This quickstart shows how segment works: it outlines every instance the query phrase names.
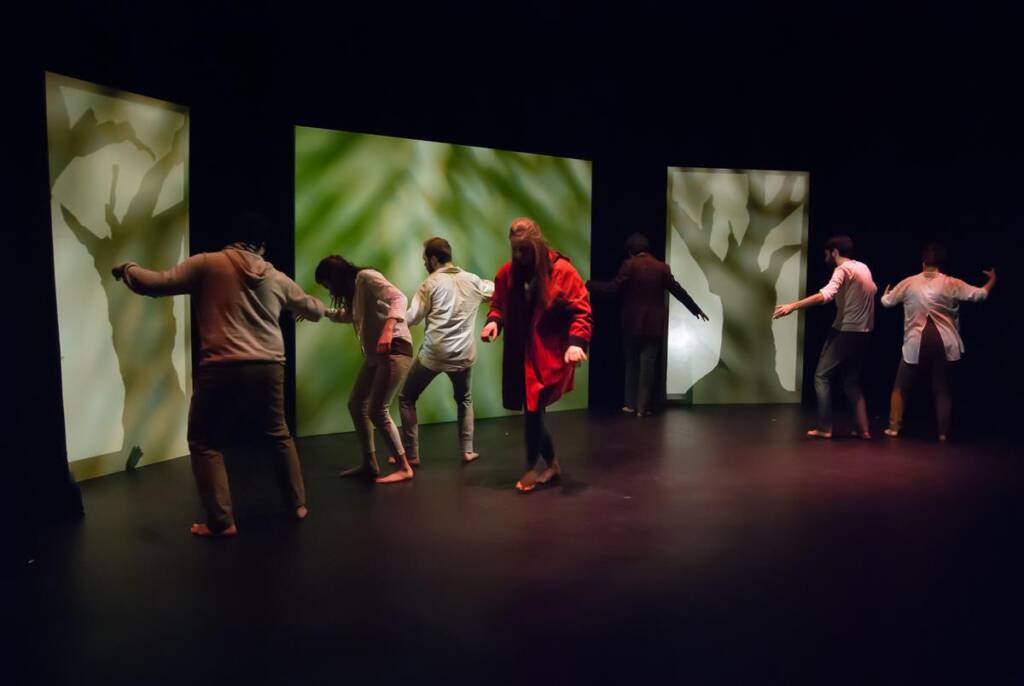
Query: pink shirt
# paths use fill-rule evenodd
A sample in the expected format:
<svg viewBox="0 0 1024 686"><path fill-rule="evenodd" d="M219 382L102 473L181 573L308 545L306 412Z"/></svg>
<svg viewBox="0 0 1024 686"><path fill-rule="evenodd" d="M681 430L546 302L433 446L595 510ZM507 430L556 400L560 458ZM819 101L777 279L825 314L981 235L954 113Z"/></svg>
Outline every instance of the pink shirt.
<svg viewBox="0 0 1024 686"><path fill-rule="evenodd" d="M917 364L919 359L921 336L929 318L934 322L944 345L946 359L950 361L959 360L965 349L959 331L959 301L977 302L988 298L986 289L972 286L960 280L935 271L921 273L903 280L887 294L882 296L881 302L884 307L892 307L902 302L904 306L904 328L903 359L909 364Z"/></svg>
<svg viewBox="0 0 1024 686"><path fill-rule="evenodd" d="M867 265L856 260L848 259L836 267L829 282L820 292L826 302L835 301L837 312L832 328L840 331L861 332L872 332L874 321L874 299L877 289Z"/></svg>

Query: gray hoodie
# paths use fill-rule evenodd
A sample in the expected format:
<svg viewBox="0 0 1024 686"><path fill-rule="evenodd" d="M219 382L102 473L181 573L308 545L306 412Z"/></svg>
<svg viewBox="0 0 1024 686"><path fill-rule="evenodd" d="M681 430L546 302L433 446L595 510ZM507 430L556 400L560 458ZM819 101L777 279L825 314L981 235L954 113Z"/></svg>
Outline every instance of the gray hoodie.
<svg viewBox="0 0 1024 686"><path fill-rule="evenodd" d="M279 323L281 310L285 309L313 321L320 320L326 308L318 299L305 294L295 282L257 254L237 247L232 246L215 253L202 253L191 257L169 270L162 272L149 271L133 263L125 264L124 281L133 292L154 297L184 294L193 296L200 337L200 366L243 361L270 361L283 363L285 359L284 345Z"/></svg>

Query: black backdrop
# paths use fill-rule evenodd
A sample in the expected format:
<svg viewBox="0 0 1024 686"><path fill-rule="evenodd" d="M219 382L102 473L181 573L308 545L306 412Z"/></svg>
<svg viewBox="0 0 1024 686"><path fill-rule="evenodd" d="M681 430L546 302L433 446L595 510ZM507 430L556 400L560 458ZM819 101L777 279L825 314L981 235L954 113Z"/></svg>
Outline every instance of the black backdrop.
<svg viewBox="0 0 1024 686"><path fill-rule="evenodd" d="M316 8L294 3L184 3L164 11L108 2L73 8L44 3L12 23L6 103L13 214L4 232L7 260L16 263L15 306L7 327L16 379L16 449L7 456L35 515L59 513L75 494L67 489L47 179L43 72L48 70L190 106L192 130L190 156L191 245L194 252L220 248L230 216L244 206L264 212L277 227L270 258L289 272L292 257L293 124L301 124L584 158L594 160L592 275L607 279L621 261L624 236L638 229L651 235L656 255L664 252L666 167L670 165L810 170L811 176L809 289L818 288L829 275L818 259L820 245L832 232L850 232L881 287L917 270L919 248L933 237L946 241L953 257L948 272L981 284L981 268L997 266L1001 280L990 303L967 308L962 324L969 351L960 368L958 421L968 436L987 426L1008 426L1018 377L1012 321L1020 288L1015 272L1022 220L1020 193L1021 135L1015 100L1019 61L1011 41L1012 20L980 11L869 14L866 10L778 11L753 6L652 8L640 2L615 10L536 1L503 8L486 5ZM595 411L613 409L621 399L621 361L615 302L599 301L591 364L608 372L591 375L591 404ZM879 312L866 388L872 415L884 415L902 334L899 310ZM811 373L833 312L820 307L807 313L804 400L811 401Z"/></svg>

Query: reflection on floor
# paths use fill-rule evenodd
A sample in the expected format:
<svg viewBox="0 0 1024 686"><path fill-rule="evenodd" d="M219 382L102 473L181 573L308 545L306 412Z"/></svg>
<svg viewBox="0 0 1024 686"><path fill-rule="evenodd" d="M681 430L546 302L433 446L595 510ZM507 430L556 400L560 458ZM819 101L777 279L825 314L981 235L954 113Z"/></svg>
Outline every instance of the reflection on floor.
<svg viewBox="0 0 1024 686"><path fill-rule="evenodd" d="M241 533L234 541L193 540L185 533L198 512L187 459L82 483L87 517L43 542L32 574L27 683L349 683L435 682L640 683L724 682L921 683L936 679L978 683L1022 673L1021 531L1024 526L1024 467L1009 445L938 443L909 439L811 441L801 437L806 420L795 407L676 408L649 419L562 413L548 419L566 475L561 487L524 496L512 490L523 460L520 417L479 422L477 463L460 465L454 424L423 427L423 463L414 482L382 488L336 479L337 470L358 460L353 436L336 435L299 440L312 515L302 524L284 518L266 461L244 453L234 456L233 486Z"/></svg>

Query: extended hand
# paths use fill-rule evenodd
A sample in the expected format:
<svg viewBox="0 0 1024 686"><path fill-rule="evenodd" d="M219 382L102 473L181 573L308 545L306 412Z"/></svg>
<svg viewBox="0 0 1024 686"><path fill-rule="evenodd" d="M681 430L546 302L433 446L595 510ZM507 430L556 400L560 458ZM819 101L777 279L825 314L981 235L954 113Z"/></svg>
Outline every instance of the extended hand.
<svg viewBox="0 0 1024 686"><path fill-rule="evenodd" d="M498 328L497 323L492 321L487 323L481 332L481 340L484 342L493 342L496 338L498 334Z"/></svg>
<svg viewBox="0 0 1024 686"><path fill-rule="evenodd" d="M121 264L112 268L111 272L116 281L120 281L123 279L125 270L126 264Z"/></svg>
<svg viewBox="0 0 1024 686"><path fill-rule="evenodd" d="M773 314L773 319L778 319L787 316L793 312L794 310L793 304L784 304L776 307Z"/></svg>
<svg viewBox="0 0 1024 686"><path fill-rule="evenodd" d="M698 310L695 314L694 316L704 321L709 321L709 317L707 316L705 312L704 312L698 308Z"/></svg>
<svg viewBox="0 0 1024 686"><path fill-rule="evenodd" d="M572 345L568 347L564 356L564 360L566 364L570 364L577 366L587 360L587 356L583 349L578 346Z"/></svg>
<svg viewBox="0 0 1024 686"><path fill-rule="evenodd" d="M996 272L994 268L991 268L987 270L983 270L984 275L991 280L994 280L996 277Z"/></svg>
<svg viewBox="0 0 1024 686"><path fill-rule="evenodd" d="M891 292L891 284L887 284L885 288L883 293L883 297L887 295Z"/></svg>

